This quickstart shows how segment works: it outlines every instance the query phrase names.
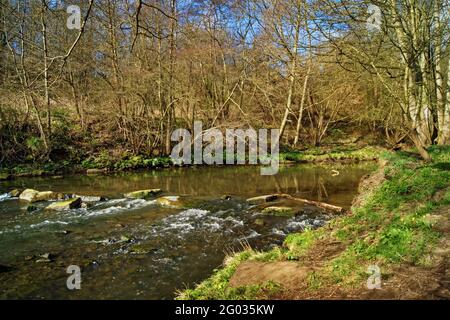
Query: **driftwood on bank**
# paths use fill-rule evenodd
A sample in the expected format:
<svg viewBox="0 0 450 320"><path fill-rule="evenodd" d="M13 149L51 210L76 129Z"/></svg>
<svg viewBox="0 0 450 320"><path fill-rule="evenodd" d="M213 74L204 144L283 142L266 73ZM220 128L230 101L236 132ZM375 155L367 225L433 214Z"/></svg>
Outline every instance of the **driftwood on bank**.
<svg viewBox="0 0 450 320"><path fill-rule="evenodd" d="M304 203L310 205L314 206L319 207L326 210L331 211L338 213L344 213L345 209L341 207L337 206L336 206L322 202L308 200L294 197L288 194L275 194L274 196L278 197L279 198L284 198Z"/></svg>

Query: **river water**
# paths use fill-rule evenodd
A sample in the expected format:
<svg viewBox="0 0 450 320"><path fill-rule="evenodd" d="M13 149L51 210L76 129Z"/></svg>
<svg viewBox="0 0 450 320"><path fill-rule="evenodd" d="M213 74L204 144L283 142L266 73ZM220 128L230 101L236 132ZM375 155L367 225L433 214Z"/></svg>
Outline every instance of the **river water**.
<svg viewBox="0 0 450 320"><path fill-rule="evenodd" d="M261 176L257 166L171 168L162 170L92 176L78 175L60 177L26 178L0 183L0 299L173 299L177 290L190 287L206 278L222 263L226 253L239 250L245 243L260 251L281 244L286 234L322 226L332 217L328 214L306 211L293 217L264 216L256 209L249 206L245 200L250 197L275 193L287 193L297 197L321 201L340 206L349 207L355 195L360 178L375 168L373 163L365 164L325 167L310 165L295 165L282 167L276 176ZM15 188L31 188L43 191L50 190L62 193L106 197L107 201L94 203L91 207L57 212L43 210L48 203L34 203L38 210L27 212L28 204L11 197L6 193ZM161 188L165 195L182 196L188 203L184 209L162 207L153 200L133 200L124 198L123 193L149 188ZM66 285L68 265L81 266L81 290L68 290ZM337 169L340 173L335 177L331 169Z"/></svg>

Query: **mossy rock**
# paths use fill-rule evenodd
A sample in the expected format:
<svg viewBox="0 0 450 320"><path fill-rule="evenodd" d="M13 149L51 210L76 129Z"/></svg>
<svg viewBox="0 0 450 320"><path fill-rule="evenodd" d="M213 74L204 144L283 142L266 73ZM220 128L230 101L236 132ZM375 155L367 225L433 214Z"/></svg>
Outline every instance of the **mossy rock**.
<svg viewBox="0 0 450 320"><path fill-rule="evenodd" d="M53 203L46 207L46 210L54 210L59 211L72 209L76 209L81 207L82 203L81 198L74 198L67 200Z"/></svg>
<svg viewBox="0 0 450 320"><path fill-rule="evenodd" d="M9 193L11 197L19 197L21 193L21 190L17 189L14 189L9 192Z"/></svg>
<svg viewBox="0 0 450 320"><path fill-rule="evenodd" d="M141 190L132 192L125 194L126 199L127 198L136 199L146 199L152 197L154 197L162 192L162 190L160 189L149 189L147 190Z"/></svg>
<svg viewBox="0 0 450 320"><path fill-rule="evenodd" d="M267 215L276 216L287 217L291 217L295 215L296 211L295 209L288 207L283 207L269 206L271 207L266 207L266 208L262 210L262 214Z"/></svg>

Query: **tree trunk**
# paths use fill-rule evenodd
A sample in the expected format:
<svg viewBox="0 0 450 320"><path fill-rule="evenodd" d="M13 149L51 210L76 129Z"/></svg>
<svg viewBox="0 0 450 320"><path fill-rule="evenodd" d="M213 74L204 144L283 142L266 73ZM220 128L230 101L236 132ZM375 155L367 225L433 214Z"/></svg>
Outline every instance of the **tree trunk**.
<svg viewBox="0 0 450 320"><path fill-rule="evenodd" d="M424 143L423 143L417 130L418 129L414 129L409 135L414 144L418 151L421 157L427 162L431 162L432 160L431 156L430 155L426 149Z"/></svg>
<svg viewBox="0 0 450 320"><path fill-rule="evenodd" d="M301 125L302 117L303 117L304 103L305 105L307 87L311 69L311 65L309 65L307 73L305 77L302 92L302 96L300 104L296 129L296 133L294 141L294 145L295 147L298 143Z"/></svg>

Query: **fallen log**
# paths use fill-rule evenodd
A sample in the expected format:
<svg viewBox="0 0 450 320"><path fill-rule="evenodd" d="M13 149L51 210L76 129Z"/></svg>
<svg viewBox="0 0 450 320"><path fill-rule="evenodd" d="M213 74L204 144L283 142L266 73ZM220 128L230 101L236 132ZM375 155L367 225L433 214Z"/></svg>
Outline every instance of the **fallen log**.
<svg viewBox="0 0 450 320"><path fill-rule="evenodd" d="M331 211L338 213L344 213L345 209L341 207L337 206L336 206L322 202L315 201L299 198L294 197L288 194L276 194L273 196L276 196L280 198L286 198L295 201L301 202L310 205L319 207L326 210Z"/></svg>

